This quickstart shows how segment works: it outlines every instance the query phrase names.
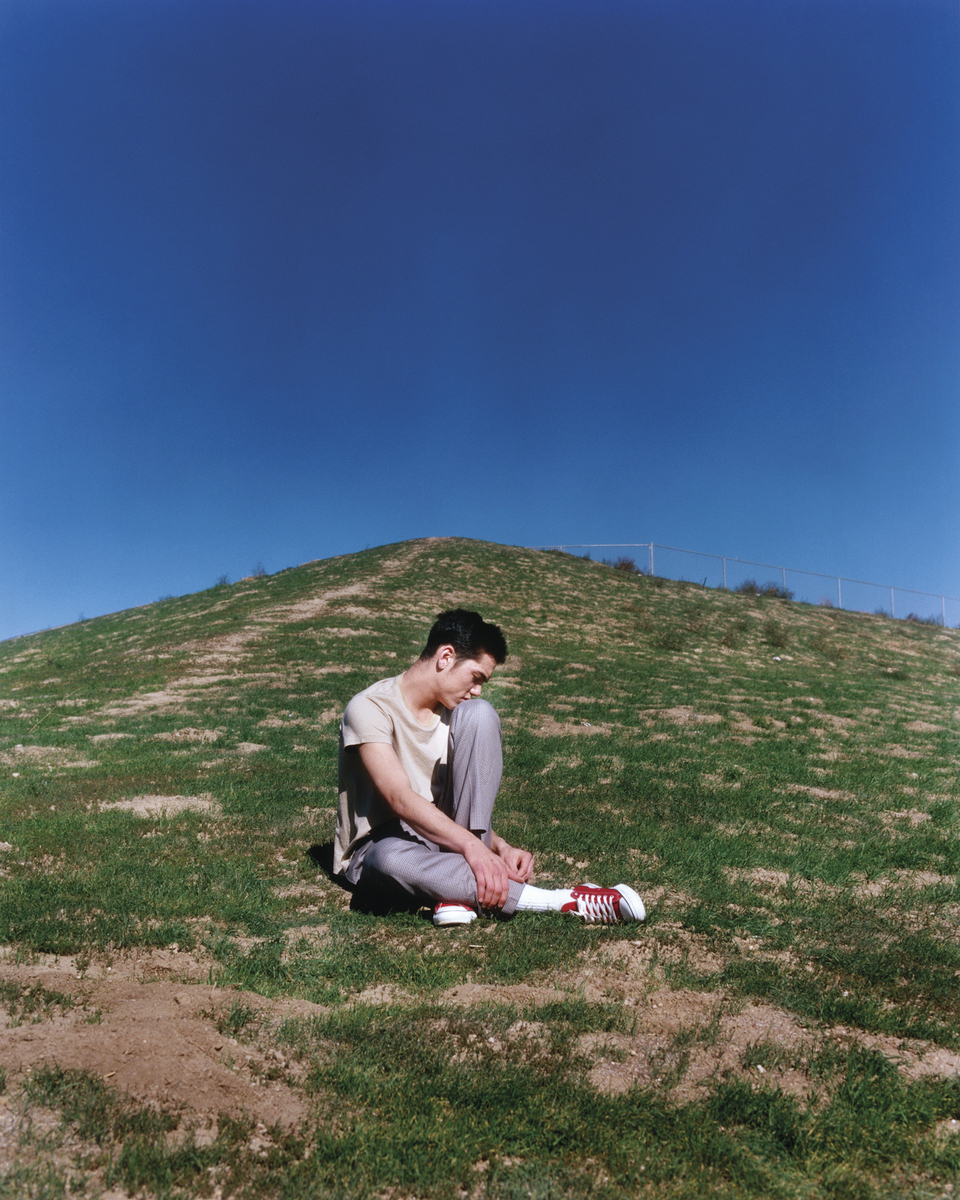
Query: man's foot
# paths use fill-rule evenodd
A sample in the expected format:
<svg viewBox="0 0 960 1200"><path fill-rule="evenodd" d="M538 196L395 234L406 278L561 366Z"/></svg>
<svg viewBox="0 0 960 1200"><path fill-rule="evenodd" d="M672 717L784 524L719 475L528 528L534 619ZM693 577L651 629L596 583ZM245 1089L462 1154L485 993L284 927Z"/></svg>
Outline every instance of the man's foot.
<svg viewBox="0 0 960 1200"><path fill-rule="evenodd" d="M461 902L442 900L436 904L433 914L433 924L437 926L460 925L468 924L477 918L477 911L471 906Z"/></svg>
<svg viewBox="0 0 960 1200"><path fill-rule="evenodd" d="M646 915L643 903L638 894L630 887L622 884L612 888L603 888L585 884L572 888L570 901L562 906L561 910L581 917L587 921L606 924L644 920Z"/></svg>

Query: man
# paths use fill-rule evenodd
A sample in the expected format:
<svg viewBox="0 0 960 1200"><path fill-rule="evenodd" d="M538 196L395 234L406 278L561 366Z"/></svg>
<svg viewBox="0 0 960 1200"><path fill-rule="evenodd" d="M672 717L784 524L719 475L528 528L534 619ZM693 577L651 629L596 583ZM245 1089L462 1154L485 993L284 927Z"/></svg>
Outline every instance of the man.
<svg viewBox="0 0 960 1200"><path fill-rule="evenodd" d="M508 652L500 627L484 621L478 613L456 608L438 615L421 656L401 675L372 685L349 701L341 723L339 758L339 805L333 871L347 882L386 898L393 894L433 905L436 925L465 924L475 919L479 910L508 916L518 911L565 911L600 923L645 919L645 910L638 894L624 884L608 890L587 884L565 889L542 889L531 886L533 858L529 851L513 847L492 830L492 812L502 773L501 729L496 711L479 695Z"/></svg>

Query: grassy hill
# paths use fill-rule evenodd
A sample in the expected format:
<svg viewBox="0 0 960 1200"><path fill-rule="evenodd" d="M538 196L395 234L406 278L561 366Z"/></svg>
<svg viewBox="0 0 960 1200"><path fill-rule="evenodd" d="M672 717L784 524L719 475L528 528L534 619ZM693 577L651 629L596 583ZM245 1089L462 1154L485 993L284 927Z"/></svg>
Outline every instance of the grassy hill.
<svg viewBox="0 0 960 1200"><path fill-rule="evenodd" d="M960 712L960 631L654 579L574 557L456 539L429 539L368 550L0 644L0 998L8 1019L1 1037L0 1196L116 1195L385 1196L780 1195L848 1197L948 1195L960 1172L957 723ZM367 683L406 668L440 609L472 606L504 627L511 656L484 691L503 717L506 761L497 830L536 855L538 883L631 882L649 904L645 925L602 929L550 914L437 931L420 913L359 913L326 872L335 817L336 733L344 703Z"/></svg>

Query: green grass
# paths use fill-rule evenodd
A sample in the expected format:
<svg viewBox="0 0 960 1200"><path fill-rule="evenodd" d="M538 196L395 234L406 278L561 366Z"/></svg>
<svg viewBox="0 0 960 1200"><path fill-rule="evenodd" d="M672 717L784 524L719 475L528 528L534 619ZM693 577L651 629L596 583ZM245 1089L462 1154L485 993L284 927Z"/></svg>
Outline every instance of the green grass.
<svg viewBox="0 0 960 1200"><path fill-rule="evenodd" d="M650 1188L675 1197L714 1194L761 1196L927 1194L914 1186L922 1175L932 1182L954 1177L960 1162L958 1148L937 1139L930 1130L960 1113L960 1090L952 1083L904 1083L884 1056L858 1049L822 1051L801 1063L820 1100L804 1106L788 1094L742 1081L720 1082L703 1103L676 1105L649 1091L599 1097L586 1085L575 1034L617 1025L618 1014L577 1004L522 1013L527 1026L549 1028L549 1037L511 1034L521 1023L517 1011L500 1008L466 1013L428 1006L407 1010L344 1009L326 1019L286 1024L281 1042L309 1068L305 1086L314 1103L319 1125L308 1139L285 1137L277 1131L267 1156L243 1152L250 1128L227 1121L214 1144L200 1147L189 1137L170 1144L173 1116L135 1108L90 1076L53 1069L38 1073L25 1090L30 1100L61 1112L62 1125L93 1147L80 1165L101 1166L108 1146L119 1146L105 1174L109 1182L163 1196L202 1189L211 1176L230 1193L287 1196L335 1195L376 1196L386 1188L407 1194L453 1197L480 1185L486 1195L515 1196L633 1195Z"/></svg>
<svg viewBox="0 0 960 1200"><path fill-rule="evenodd" d="M215 1174L223 1195L583 1196L690 1195L841 1197L945 1195L958 1180L958 1138L937 1132L960 1115L955 1081L897 1070L895 1046L960 1050L958 706L960 634L952 630L647 578L568 556L450 539L382 547L0 644L0 843L0 941L20 954L100 956L174 944L208 957L214 982L324 1006L325 1017L271 1027L241 1001L216 1016L222 1034L282 1043L302 1069L286 1082L309 1095L312 1117L299 1131L273 1136L265 1158L251 1152L244 1123L222 1122L213 1148L147 1124L131 1135L121 1101L69 1075L6 1083L24 1105L58 1110L75 1140L102 1148L96 1163L69 1168L147 1195L202 1194ZM540 881L630 882L656 901L642 928L589 929L551 915L437 931L418 913L358 913L317 864L334 831L337 717L356 690L409 664L437 611L458 604L475 607L504 627L512 655L485 691L503 716L506 760L497 829L535 853ZM806 1034L801 1045L757 1040L691 1090L687 1082L729 1027L705 1018L695 1033L653 1032L646 1000L659 994L781 1013ZM0 1182L0 1195L66 1195L68 1168L27 1145ZM663 1068L617 1093L596 1087L585 1036L604 1033L627 1067L634 1052ZM76 998L2 982L0 1001L12 1022L55 1019ZM111 805L150 795L196 798L216 806L145 818ZM482 997L458 1009L443 998L466 986ZM72 1104L83 1088L94 1123L83 1125ZM539 1031L503 1041L519 1020ZM376 989L392 989L393 1002L367 1002ZM550 1003L522 999L553 987Z"/></svg>

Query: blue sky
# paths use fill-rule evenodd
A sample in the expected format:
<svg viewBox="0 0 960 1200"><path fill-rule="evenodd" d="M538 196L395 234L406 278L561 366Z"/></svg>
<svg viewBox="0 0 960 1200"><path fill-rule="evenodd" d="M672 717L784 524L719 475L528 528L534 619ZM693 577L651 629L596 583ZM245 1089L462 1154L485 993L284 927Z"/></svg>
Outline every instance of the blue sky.
<svg viewBox="0 0 960 1200"><path fill-rule="evenodd" d="M459 535L515 544L657 542L960 596L960 10L949 0L2 0L0 33L0 638L209 587L217 581L411 537Z"/></svg>

